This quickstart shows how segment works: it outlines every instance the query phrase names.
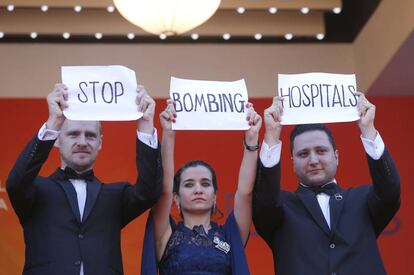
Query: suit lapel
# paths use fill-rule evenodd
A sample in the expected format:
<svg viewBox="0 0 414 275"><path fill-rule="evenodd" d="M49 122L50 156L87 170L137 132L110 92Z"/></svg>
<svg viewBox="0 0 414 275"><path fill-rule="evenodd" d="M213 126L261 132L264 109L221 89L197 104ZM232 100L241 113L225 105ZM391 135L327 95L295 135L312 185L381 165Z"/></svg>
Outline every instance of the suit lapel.
<svg viewBox="0 0 414 275"><path fill-rule="evenodd" d="M328 235L330 235L330 230L326 221L324 217L321 209L317 200L316 195L311 192L303 193L305 192L298 192L297 194L300 199L307 209L315 221L322 230Z"/></svg>
<svg viewBox="0 0 414 275"><path fill-rule="evenodd" d="M338 188L338 192L337 192L331 197L330 206L330 211L331 227L331 231L335 233L335 230L343 210L347 196L347 192L344 192L342 189Z"/></svg>
<svg viewBox="0 0 414 275"><path fill-rule="evenodd" d="M66 178L63 171L59 168L49 177L61 186L65 193L68 200L69 204L78 223L80 223L80 213L78 205L77 196L76 191L71 182L67 179Z"/></svg>
<svg viewBox="0 0 414 275"><path fill-rule="evenodd" d="M84 212L82 222L84 223L87 219L95 203L101 188L102 184L96 178L92 181L88 181L87 186L87 195Z"/></svg>

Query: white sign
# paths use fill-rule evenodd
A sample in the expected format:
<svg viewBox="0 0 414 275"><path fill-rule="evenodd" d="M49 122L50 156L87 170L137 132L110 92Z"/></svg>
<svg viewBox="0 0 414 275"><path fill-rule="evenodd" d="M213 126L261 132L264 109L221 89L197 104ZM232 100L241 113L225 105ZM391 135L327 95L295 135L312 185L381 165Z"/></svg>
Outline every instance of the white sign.
<svg viewBox="0 0 414 275"><path fill-rule="evenodd" d="M191 80L182 79L171 77L170 90L170 98L174 100L176 104L175 107L177 115L176 123L173 123L173 129L178 130L246 130L250 128L246 119L247 110L245 106L248 101L248 97L247 90L244 79L232 82L213 81Z"/></svg>
<svg viewBox="0 0 414 275"><path fill-rule="evenodd" d="M137 111L136 99L137 91L136 93L137 84L135 72L126 67L115 65L113 66L62 66L61 71L62 81L68 88L68 107L63 111L66 118L73 120L105 120L109 121L132 120L138 120L143 114Z"/></svg>
<svg viewBox="0 0 414 275"><path fill-rule="evenodd" d="M357 90L356 85L355 74L350 74L308 73L303 74L278 74L278 95L284 98L283 103L283 113L281 117L281 124L287 125L296 124L324 123L354 121L359 119L359 115L356 107L359 97L353 94Z"/></svg>

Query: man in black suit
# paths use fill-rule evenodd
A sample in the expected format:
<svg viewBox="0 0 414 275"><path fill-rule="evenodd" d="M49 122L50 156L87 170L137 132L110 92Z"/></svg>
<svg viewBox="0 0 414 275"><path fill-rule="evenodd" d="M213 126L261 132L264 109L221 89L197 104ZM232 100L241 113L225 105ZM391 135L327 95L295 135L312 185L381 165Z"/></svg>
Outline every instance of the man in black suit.
<svg viewBox="0 0 414 275"><path fill-rule="evenodd" d="M283 107L281 98L275 97L271 106L265 110L264 117L266 130L259 163L254 194L254 209L253 218L256 229L272 250L275 270L280 275L336 275L377 275L386 274L377 245L376 239L396 213L400 205L400 184L398 174L390 155L374 125L375 106L368 101L362 93L359 93L358 108L360 115L358 125L361 131L361 137L367 156L372 185L364 185L346 190L342 189L335 178L339 157L332 135L324 125L319 124L299 125L294 128L291 134L291 152L294 171L300 183L296 191L292 193L280 189L280 161L281 143L279 139L281 130L280 119Z"/></svg>
<svg viewBox="0 0 414 275"><path fill-rule="evenodd" d="M100 123L96 121L72 121L65 118L62 111L67 107L67 87L62 84L56 84L55 88L47 97L49 116L47 121L36 135L27 145L17 160L7 179L7 190L14 209L23 228L26 247L23 275L97 275L123 274L120 239L122 228L152 206L160 196L162 188L162 169L156 131L153 122L155 103L142 86L137 89L137 108L145 114L137 121L136 162L139 174L135 186L125 182L104 184L94 176L92 169L102 144L102 136ZM49 177L38 176L39 171L46 160L54 144L59 147L61 159L61 167Z"/></svg>

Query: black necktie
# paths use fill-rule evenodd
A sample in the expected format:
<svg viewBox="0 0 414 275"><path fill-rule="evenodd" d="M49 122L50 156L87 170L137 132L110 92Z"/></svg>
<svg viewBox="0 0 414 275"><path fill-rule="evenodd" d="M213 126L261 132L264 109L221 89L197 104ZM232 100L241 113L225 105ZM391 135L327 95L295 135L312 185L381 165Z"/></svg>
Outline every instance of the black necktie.
<svg viewBox="0 0 414 275"><path fill-rule="evenodd" d="M317 195L317 194L324 193L330 196L335 195L333 194L337 193L337 185L335 182L331 182L320 186L312 186L302 185L306 188L312 191Z"/></svg>
<svg viewBox="0 0 414 275"><path fill-rule="evenodd" d="M89 170L80 174L79 175L76 171L71 168L67 166L66 166L64 170L65 175L67 179L79 179L92 181L94 178L94 173L92 169Z"/></svg>

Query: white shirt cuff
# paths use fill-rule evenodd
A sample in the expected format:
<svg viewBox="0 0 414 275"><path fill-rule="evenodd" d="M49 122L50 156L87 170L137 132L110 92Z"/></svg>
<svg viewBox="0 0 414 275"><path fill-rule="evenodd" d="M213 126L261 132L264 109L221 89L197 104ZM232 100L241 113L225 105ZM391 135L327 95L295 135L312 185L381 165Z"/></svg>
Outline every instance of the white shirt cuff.
<svg viewBox="0 0 414 275"><path fill-rule="evenodd" d="M38 135L39 140L45 141L52 140L56 140L58 137L60 132L58 131L53 130L49 129L46 128L46 124L45 122L39 130Z"/></svg>
<svg viewBox="0 0 414 275"><path fill-rule="evenodd" d="M378 131L375 138L373 141L369 139L363 138L361 135L361 138L364 148L366 152L372 159L377 160L381 157L384 152L385 148L385 145Z"/></svg>
<svg viewBox="0 0 414 275"><path fill-rule="evenodd" d="M282 146L282 142L280 141L276 144L271 147L269 147L269 145L263 141L261 148L260 155L260 159L264 167L269 168L274 166L280 162L281 150Z"/></svg>
<svg viewBox="0 0 414 275"><path fill-rule="evenodd" d="M157 130L155 127L152 135L147 133L137 131L137 136L139 140L150 147L154 149L157 149L158 145L158 141Z"/></svg>

